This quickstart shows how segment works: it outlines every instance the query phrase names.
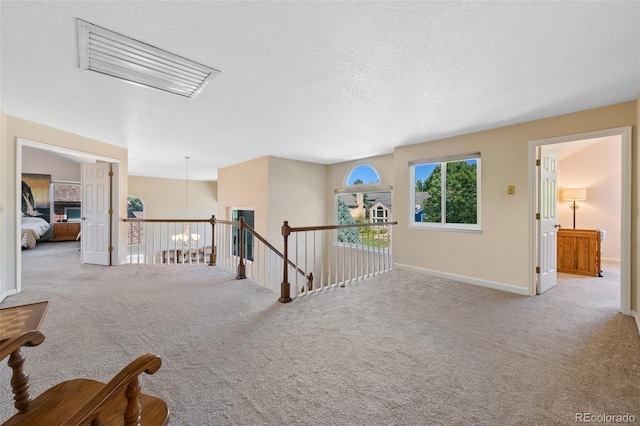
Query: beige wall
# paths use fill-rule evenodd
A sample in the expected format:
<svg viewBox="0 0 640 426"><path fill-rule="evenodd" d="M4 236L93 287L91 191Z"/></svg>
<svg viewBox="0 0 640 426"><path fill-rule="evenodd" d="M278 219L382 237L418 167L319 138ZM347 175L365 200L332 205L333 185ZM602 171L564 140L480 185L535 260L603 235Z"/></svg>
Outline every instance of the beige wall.
<svg viewBox="0 0 640 426"><path fill-rule="evenodd" d="M631 273L632 287L632 308L635 312L636 318L636 325L640 333L640 234L640 93L636 99L636 125L634 128L634 137L632 153L634 157L632 175L633 175L632 198L632 233L635 238L632 237L632 251L631 255L632 261Z"/></svg>
<svg viewBox="0 0 640 426"><path fill-rule="evenodd" d="M145 218L150 219L207 219L214 215L218 216L217 182L189 180L188 185L188 216L187 212L187 198L186 194L187 186L186 180L157 178L134 176L128 176L128 196L138 197L143 201L145 210Z"/></svg>
<svg viewBox="0 0 640 426"><path fill-rule="evenodd" d="M255 230L262 235L266 235L268 228L268 192L269 188L268 181L268 157L264 157L220 169L218 173L218 213L217 218L223 220L230 220L229 214L229 208L251 209L255 211Z"/></svg>
<svg viewBox="0 0 640 426"><path fill-rule="evenodd" d="M562 188L587 188L587 200L577 202L578 208L576 212L576 228L587 229L605 229L606 237L602 245L602 258L620 260L621 256L620 246L621 218L621 142L619 137L611 137L559 161L558 185L561 189L559 207L559 222L563 228L573 228L573 211L570 207L572 202L562 200Z"/></svg>
<svg viewBox="0 0 640 426"><path fill-rule="evenodd" d="M261 157L261 158L218 170L218 189L219 219L228 219L229 207L253 209L255 213L255 229L277 248L282 249L281 227L284 220L289 221L291 227L326 224L325 210L327 171L327 166L317 164L274 157Z"/></svg>
<svg viewBox="0 0 640 426"><path fill-rule="evenodd" d="M485 285L526 294L531 273L528 262L533 241L529 240L528 141L632 125L636 122L635 102L627 102L606 107L440 140L396 148L394 155L394 203L395 219L401 223L395 230L393 251L396 263L477 281ZM407 225L409 218L409 195L411 188L408 163L418 159L480 151L482 156L481 209L482 234L411 229ZM507 195L507 185L516 185L515 195ZM636 186L634 193L636 198L638 190Z"/></svg>
<svg viewBox="0 0 640 426"><path fill-rule="evenodd" d="M313 163L291 160L275 157L269 157L268 178L268 209L269 213L267 238L272 242L277 242L276 247L280 249L283 243L281 228L286 219L292 227L323 225L327 224L325 204L327 196L326 191L327 174L328 170L327 166Z"/></svg>
<svg viewBox="0 0 640 426"><path fill-rule="evenodd" d="M118 177L116 189L120 195L119 217L126 218L127 170L127 149L109 144L8 115L2 119L3 124L2 137L2 175L3 179L2 210L0 227L4 233L4 237L0 241L0 251L3 255L1 260L0 279L2 290L0 294L0 300L15 291L17 284L17 262L19 253L17 249L17 237L16 233L18 217L17 218L16 170L17 148L19 138L63 148L118 160ZM126 244L126 239L121 237L121 252L125 252L122 244ZM124 233L124 226L119 231Z"/></svg>

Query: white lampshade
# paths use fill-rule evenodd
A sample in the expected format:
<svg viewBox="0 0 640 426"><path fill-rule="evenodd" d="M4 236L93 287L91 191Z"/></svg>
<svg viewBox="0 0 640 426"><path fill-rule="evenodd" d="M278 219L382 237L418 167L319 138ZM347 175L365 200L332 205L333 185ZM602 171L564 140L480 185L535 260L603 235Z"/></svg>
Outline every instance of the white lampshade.
<svg viewBox="0 0 640 426"><path fill-rule="evenodd" d="M563 201L572 201L587 200L587 188L567 188L563 190Z"/></svg>

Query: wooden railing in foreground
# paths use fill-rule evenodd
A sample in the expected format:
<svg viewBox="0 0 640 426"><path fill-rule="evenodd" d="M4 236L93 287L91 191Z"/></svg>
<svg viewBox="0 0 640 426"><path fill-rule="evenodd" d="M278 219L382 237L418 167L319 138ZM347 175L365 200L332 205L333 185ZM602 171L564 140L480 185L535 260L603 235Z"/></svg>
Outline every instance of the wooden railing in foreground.
<svg viewBox="0 0 640 426"><path fill-rule="evenodd" d="M134 264L171 264L194 265L211 265L215 264L213 236L213 226L214 216L210 219L138 219L128 218L123 220L127 225L127 263Z"/></svg>
<svg viewBox="0 0 640 426"><path fill-rule="evenodd" d="M133 425L164 426L168 424L169 412L167 405L163 400L157 397L141 393L141 386L138 378L142 373L153 374L160 368L162 361L158 356L150 353L142 355L125 367L106 384L95 380L83 378L68 380L50 388L33 399L30 393L29 377L24 368L25 357L22 351L22 346L38 346L45 340L44 335L39 331L32 330L15 336L0 344L0 361L9 356L8 366L12 369L11 386L14 395L15 407L19 412L2 424L3 426L54 425L76 426L85 425Z"/></svg>
<svg viewBox="0 0 640 426"><path fill-rule="evenodd" d="M283 278L280 291L280 301L286 303L296 297L338 286L343 286L348 283L366 278L392 270L394 265L391 250L391 241L392 227L398 222L386 222L304 227L291 228L286 220L281 228L284 241L284 265L288 265L291 260L301 270L309 271L306 280L299 280L300 274L289 275L292 268L283 266ZM289 282L290 275L293 279Z"/></svg>

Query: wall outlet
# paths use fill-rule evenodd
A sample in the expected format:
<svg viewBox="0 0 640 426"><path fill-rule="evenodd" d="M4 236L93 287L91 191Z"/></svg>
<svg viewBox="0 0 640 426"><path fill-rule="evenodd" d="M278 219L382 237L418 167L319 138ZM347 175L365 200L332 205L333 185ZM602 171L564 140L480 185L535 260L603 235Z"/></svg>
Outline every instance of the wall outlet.
<svg viewBox="0 0 640 426"><path fill-rule="evenodd" d="M515 193L515 185L509 185L507 189L507 193L510 195L514 195Z"/></svg>

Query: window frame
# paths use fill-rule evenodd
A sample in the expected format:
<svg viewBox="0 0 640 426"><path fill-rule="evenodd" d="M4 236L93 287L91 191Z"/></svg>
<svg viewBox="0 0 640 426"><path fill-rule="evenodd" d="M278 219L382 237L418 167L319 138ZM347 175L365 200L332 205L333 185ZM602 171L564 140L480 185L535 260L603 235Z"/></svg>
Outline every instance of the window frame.
<svg viewBox="0 0 640 426"><path fill-rule="evenodd" d="M350 194L382 192L389 192L393 201L393 186L382 186L360 185L352 185L346 188L338 189L334 190L334 214L335 216L334 223L339 225L338 197L343 195ZM354 243L339 241L338 232L336 231L332 239L335 246L348 246ZM391 209L387 211L387 216L386 221L393 221L393 206ZM376 250L375 246L360 245L361 249L368 250ZM389 243L389 250L391 253L392 247L391 240ZM369 222L374 226L380 222Z"/></svg>
<svg viewBox="0 0 640 426"><path fill-rule="evenodd" d="M409 228L473 233L482 233L481 220L481 152L472 152L463 154L437 157L427 158L409 162L409 183L410 191ZM443 213L446 209L446 164L452 162L465 161L467 160L476 160L476 203L477 217L476 224L446 223L446 214L442 215L440 223L430 222L417 222L415 219L416 207L415 189L416 183L415 170L416 166L432 164L440 164L442 176L441 182L442 188L441 195Z"/></svg>

